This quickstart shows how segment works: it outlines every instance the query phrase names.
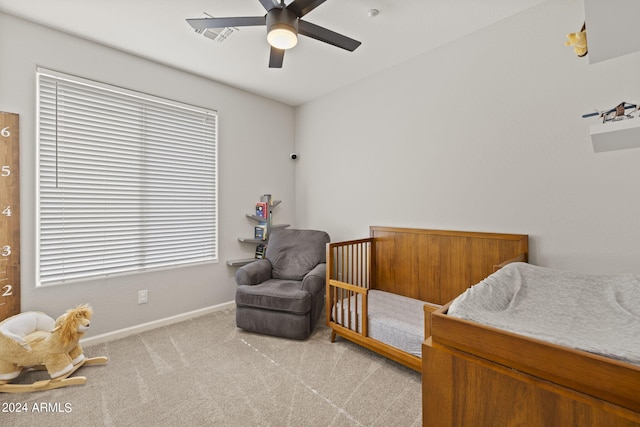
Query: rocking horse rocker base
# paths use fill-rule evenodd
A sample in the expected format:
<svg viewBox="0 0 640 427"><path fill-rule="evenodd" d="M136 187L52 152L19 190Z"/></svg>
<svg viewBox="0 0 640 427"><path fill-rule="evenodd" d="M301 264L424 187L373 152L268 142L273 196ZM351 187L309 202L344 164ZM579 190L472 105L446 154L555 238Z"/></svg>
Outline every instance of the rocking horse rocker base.
<svg viewBox="0 0 640 427"><path fill-rule="evenodd" d="M73 367L70 372L60 377L53 379L42 380L29 384L15 384L4 382L0 382L0 393L20 393L41 391L45 391L73 385L85 385L87 378L83 376L70 377L70 376L83 366L88 365L106 364L109 361L107 357L102 356L98 357L86 358ZM36 367L26 368L21 372L26 372L34 370L46 370L44 364Z"/></svg>
<svg viewBox="0 0 640 427"><path fill-rule="evenodd" d="M108 363L106 357L86 358L79 343L80 338L89 327L93 309L87 305L82 305L67 312L55 320L40 312L28 312L19 314L0 322L0 392L14 393L42 391L73 385L80 385L86 382L86 377L69 377L82 366ZM31 384L14 384L10 382L26 371L47 370L51 379L37 381Z"/></svg>

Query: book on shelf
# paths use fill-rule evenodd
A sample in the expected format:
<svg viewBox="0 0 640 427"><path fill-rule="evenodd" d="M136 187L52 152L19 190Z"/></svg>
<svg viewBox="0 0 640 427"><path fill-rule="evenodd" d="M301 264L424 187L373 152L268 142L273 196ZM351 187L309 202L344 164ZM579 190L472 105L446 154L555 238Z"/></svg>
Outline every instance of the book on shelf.
<svg viewBox="0 0 640 427"><path fill-rule="evenodd" d="M258 202L256 205L256 216L267 219L269 214L269 206L267 202Z"/></svg>
<svg viewBox="0 0 640 427"><path fill-rule="evenodd" d="M255 258L258 259L264 259L266 250L266 245L262 244L259 244L256 248L255 254Z"/></svg>
<svg viewBox="0 0 640 427"><path fill-rule="evenodd" d="M254 227L254 238L257 240L266 240L267 238L267 229L266 225L259 225Z"/></svg>
<svg viewBox="0 0 640 427"><path fill-rule="evenodd" d="M259 198L261 202L266 202L267 204L271 204L271 194L265 194Z"/></svg>

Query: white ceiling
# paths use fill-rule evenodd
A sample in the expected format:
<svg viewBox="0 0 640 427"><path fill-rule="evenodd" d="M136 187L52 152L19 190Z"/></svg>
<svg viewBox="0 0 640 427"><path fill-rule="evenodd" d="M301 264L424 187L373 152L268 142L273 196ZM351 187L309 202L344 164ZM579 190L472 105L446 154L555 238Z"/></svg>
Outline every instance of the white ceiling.
<svg viewBox="0 0 640 427"><path fill-rule="evenodd" d="M305 20L361 41L362 45L352 53L301 35L297 46L286 52L282 69L268 69L269 48L264 27L243 27L222 44L197 34L184 19L202 17L204 12L217 17L244 16L262 16L266 13L258 0L0 0L0 10L78 36L295 106L309 101L487 26L540 3L545 0L328 0L305 16ZM381 12L371 19L367 12L374 8Z"/></svg>

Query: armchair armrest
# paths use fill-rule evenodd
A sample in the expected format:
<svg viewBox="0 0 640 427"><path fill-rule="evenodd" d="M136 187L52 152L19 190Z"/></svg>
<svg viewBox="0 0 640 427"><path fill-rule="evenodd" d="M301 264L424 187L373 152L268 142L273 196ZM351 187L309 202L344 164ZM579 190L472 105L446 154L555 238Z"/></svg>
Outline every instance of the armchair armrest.
<svg viewBox="0 0 640 427"><path fill-rule="evenodd" d="M270 262L266 259L260 259L238 268L236 272L235 278L237 285L256 285L265 281L271 279L271 275L272 267Z"/></svg>
<svg viewBox="0 0 640 427"><path fill-rule="evenodd" d="M312 294L316 294L320 290L325 287L326 271L326 263L321 263L315 267L308 273L304 276L302 283L302 289L307 291Z"/></svg>

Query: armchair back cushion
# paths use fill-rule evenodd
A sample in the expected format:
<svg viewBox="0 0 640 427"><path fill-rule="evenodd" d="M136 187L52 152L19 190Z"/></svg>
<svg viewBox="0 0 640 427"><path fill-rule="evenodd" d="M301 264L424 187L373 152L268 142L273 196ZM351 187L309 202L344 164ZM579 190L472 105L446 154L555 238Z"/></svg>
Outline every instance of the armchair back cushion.
<svg viewBox="0 0 640 427"><path fill-rule="evenodd" d="M274 229L269 237L265 258L272 262L272 279L283 279L300 281L315 267L319 264L326 262L326 244L330 242L330 237L326 232L315 230L283 229Z"/></svg>

